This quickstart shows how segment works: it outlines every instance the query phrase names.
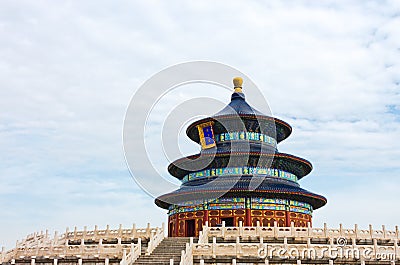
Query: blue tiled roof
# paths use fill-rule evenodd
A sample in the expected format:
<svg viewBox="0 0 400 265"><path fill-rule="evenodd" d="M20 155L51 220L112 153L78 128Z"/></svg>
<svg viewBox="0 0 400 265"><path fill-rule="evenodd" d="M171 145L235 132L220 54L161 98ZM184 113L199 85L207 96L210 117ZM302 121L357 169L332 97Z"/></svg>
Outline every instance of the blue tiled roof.
<svg viewBox="0 0 400 265"><path fill-rule="evenodd" d="M292 196L298 198L302 201L310 203L313 207L315 209L319 208L326 204L326 200L323 196L315 194L304 189L294 183L293 184L286 181L274 178L266 177L254 186L251 186L252 177L220 177L205 184L194 186L187 186L183 185L179 189L167 194L161 196L156 199L156 203L165 207L174 202L179 203L196 197L197 194L201 198L207 198L207 194L218 193L223 194L227 193L242 194L242 196L261 194L264 196L267 194L274 197L285 197Z"/></svg>
<svg viewBox="0 0 400 265"><path fill-rule="evenodd" d="M249 105L245 100L245 95L242 93L236 93L236 92L232 94L231 98L231 102L223 109L214 115L213 116L213 117L229 115L243 114L250 115L266 116L266 115L260 112Z"/></svg>

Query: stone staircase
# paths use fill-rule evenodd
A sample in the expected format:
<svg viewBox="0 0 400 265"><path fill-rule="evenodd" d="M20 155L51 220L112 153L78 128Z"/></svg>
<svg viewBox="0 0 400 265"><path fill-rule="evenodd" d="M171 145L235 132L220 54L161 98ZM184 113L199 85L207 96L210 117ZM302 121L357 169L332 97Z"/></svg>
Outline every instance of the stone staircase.
<svg viewBox="0 0 400 265"><path fill-rule="evenodd" d="M181 257L181 251L185 249L186 245L190 240L189 238L181 237L166 237L155 249L152 254L147 256L142 253L138 260L134 262L134 265L148 265L152 264L157 265L170 265L170 259L174 259L174 265L179 265Z"/></svg>

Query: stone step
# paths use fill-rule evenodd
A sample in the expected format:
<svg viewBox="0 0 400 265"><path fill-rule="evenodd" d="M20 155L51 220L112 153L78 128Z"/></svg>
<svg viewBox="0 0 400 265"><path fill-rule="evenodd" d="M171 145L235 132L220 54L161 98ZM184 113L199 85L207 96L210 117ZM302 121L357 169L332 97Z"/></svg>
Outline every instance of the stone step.
<svg viewBox="0 0 400 265"><path fill-rule="evenodd" d="M170 259L174 259L174 264L179 265L181 256L181 251L186 249L186 243L190 243L190 238L181 238L175 237L177 238L164 238L162 242L157 246L151 254L147 256L143 255L142 254L134 264L141 264L145 265L154 264L165 264L170 265Z"/></svg>

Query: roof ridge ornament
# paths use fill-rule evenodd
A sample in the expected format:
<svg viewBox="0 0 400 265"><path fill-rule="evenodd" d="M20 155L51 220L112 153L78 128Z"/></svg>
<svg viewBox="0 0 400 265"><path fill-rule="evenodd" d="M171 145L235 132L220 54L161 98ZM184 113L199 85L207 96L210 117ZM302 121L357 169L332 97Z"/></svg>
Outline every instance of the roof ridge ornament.
<svg viewBox="0 0 400 265"><path fill-rule="evenodd" d="M242 90L243 79L240 77L235 77L234 79L233 77L234 91L236 93L243 93Z"/></svg>

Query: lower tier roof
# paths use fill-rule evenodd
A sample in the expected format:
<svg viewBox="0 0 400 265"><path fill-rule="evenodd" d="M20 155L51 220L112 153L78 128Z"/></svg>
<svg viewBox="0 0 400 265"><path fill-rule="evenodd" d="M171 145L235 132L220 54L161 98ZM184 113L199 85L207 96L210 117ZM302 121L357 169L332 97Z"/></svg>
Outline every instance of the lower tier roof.
<svg viewBox="0 0 400 265"><path fill-rule="evenodd" d="M266 198L274 198L291 199L312 204L313 209L317 209L325 205L327 202L326 198L320 195L313 193L301 188L297 185L293 185L280 181L275 178L267 177L262 177L256 178L247 176L237 177L219 177L205 184L194 186L182 186L178 189L170 193L165 194L155 199L155 204L162 208L168 209L170 205L178 205L188 201L201 200L210 200L221 197L239 197L258 196Z"/></svg>

